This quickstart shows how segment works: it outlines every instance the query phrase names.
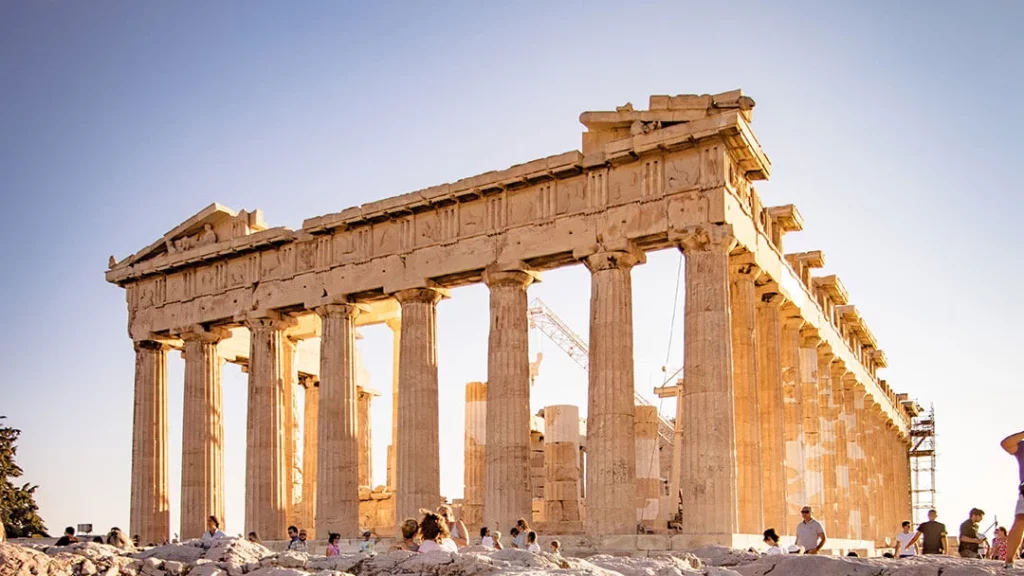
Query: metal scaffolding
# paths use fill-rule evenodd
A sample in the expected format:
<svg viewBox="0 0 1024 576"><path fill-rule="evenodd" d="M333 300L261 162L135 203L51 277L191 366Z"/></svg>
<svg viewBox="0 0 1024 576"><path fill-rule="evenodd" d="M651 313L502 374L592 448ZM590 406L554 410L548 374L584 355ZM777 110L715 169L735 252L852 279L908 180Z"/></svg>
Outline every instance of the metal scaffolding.
<svg viewBox="0 0 1024 576"><path fill-rule="evenodd" d="M911 435L910 463L911 467L911 487L913 510L915 524L927 521L927 511L936 507L936 431L934 406L930 406L928 410L915 417L912 422Z"/></svg>

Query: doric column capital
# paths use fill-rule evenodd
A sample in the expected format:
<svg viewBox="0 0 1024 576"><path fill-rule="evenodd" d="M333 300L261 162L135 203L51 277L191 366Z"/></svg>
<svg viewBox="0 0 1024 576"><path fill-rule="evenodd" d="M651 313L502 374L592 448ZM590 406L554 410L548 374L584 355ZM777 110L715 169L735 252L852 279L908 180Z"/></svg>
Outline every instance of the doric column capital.
<svg viewBox="0 0 1024 576"><path fill-rule="evenodd" d="M822 341L816 328L804 325L800 330L800 339L801 347L808 348L817 348Z"/></svg>
<svg viewBox="0 0 1024 576"><path fill-rule="evenodd" d="M583 262L591 272L595 272L603 270L619 269L628 270L639 263L643 263L645 259L642 252L626 251L605 251L591 254L583 258Z"/></svg>
<svg viewBox="0 0 1024 576"><path fill-rule="evenodd" d="M540 274L537 272L525 267L514 269L505 268L495 265L487 267L483 273L483 281L488 287L501 286L507 286L520 287L524 289L534 282L540 281Z"/></svg>
<svg viewBox="0 0 1024 576"><path fill-rule="evenodd" d="M136 340L133 342L135 351L137 352L145 350L148 351L166 351L170 349L170 346L162 342L154 340Z"/></svg>
<svg viewBox="0 0 1024 576"><path fill-rule="evenodd" d="M314 310L322 319L331 318L344 318L355 319L360 313L368 311L369 307L363 304L341 302L337 303L327 304L314 308Z"/></svg>
<svg viewBox="0 0 1024 576"><path fill-rule="evenodd" d="M670 232L671 239L677 241L684 252L707 251L723 251L727 253L736 245L736 239L731 225L726 224L722 225L705 225L691 226L678 230Z"/></svg>
<svg viewBox="0 0 1024 576"><path fill-rule="evenodd" d="M231 336L230 331L222 327L214 327L206 328L199 324L194 324L171 331L185 342L196 341L204 343L217 343Z"/></svg>
<svg viewBox="0 0 1024 576"><path fill-rule="evenodd" d="M424 287L412 288L400 290L393 295L399 302L402 306L408 303L425 303L435 305L441 300L450 297L450 291L440 286L434 287Z"/></svg>
<svg viewBox="0 0 1024 576"><path fill-rule="evenodd" d="M754 261L753 253L745 252L747 253L729 256L729 263L730 275L733 279L742 278L746 278L752 281L758 280L761 276L763 272Z"/></svg>
<svg viewBox="0 0 1024 576"><path fill-rule="evenodd" d="M818 360L820 365L829 365L833 363L836 357L830 344L825 343L821 343L817 348Z"/></svg>
<svg viewBox="0 0 1024 576"><path fill-rule="evenodd" d="M300 374L298 379L299 383L304 389L308 390L319 387L319 380L317 377L310 375Z"/></svg>
<svg viewBox="0 0 1024 576"><path fill-rule="evenodd" d="M260 311L253 311L238 316L234 319L242 323L251 330L283 330L294 326L298 323L295 318L272 310L262 310Z"/></svg>
<svg viewBox="0 0 1024 576"><path fill-rule="evenodd" d="M834 378L843 378L847 374L851 373L844 361L837 359L831 364L831 376Z"/></svg>

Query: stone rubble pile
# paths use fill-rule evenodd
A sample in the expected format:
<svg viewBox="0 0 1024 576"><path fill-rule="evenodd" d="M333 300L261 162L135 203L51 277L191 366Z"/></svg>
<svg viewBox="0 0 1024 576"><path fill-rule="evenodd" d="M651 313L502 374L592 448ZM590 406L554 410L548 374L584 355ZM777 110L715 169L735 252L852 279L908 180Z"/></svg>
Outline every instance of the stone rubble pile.
<svg viewBox="0 0 1024 576"><path fill-rule="evenodd" d="M439 551L421 555L404 551L391 551L375 555L351 554L329 557L293 552L274 553L265 547L239 539L227 538L206 549L199 540L155 547L140 552L128 553L104 544L82 543L64 547L0 543L0 576L426 576L526 576L546 574L565 576L768 576L964 576L1007 575L1024 576L1024 566L1005 570L1000 562L971 560L948 557L928 557L900 560L813 556L767 556L715 547L703 548L690 553L662 552L647 556L595 555L585 558L560 557L546 553L534 554L520 550L491 551L478 546L467 548L456 554Z"/></svg>

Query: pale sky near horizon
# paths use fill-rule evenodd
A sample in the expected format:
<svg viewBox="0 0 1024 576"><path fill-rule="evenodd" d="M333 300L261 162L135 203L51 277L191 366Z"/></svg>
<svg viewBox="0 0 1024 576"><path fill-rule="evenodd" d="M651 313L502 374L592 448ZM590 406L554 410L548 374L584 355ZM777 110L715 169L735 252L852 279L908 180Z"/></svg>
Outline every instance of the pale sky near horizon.
<svg viewBox="0 0 1024 576"><path fill-rule="evenodd" d="M954 526L976 505L1009 522L1017 483L1015 462L998 449L998 440L1024 427L1018 359L1022 342L1019 198L1016 188L1024 113L1021 108L1024 4L1018 2L698 3L523 2L506 5L451 3L19 2L0 4L0 192L2 201L0 301L7 303L7 328L1 334L0 414L21 431L18 458L52 533L78 523L128 526L133 359L123 290L103 281L108 256L134 253L213 200L237 209L263 209L268 224L299 228L302 219L580 147L579 113L631 103L643 109L650 94L712 93L741 88L757 102L752 127L773 163L772 180L756 187L767 204L795 203L805 218L805 231L787 236L786 251L822 249L829 273L838 273L890 360L881 376L939 413L939 517ZM443 495L462 494L463 384L486 378L487 292L476 286L457 289L438 309ZM657 252L633 272L637 389L649 397L664 364L674 369L682 363L682 317L669 325L679 253ZM228 533L241 532L244 507L245 375L228 365L224 377ZM386 327L370 327L359 342L374 386L384 393L374 406L375 479L382 484L390 424L391 336ZM531 399L534 410L551 403L586 404L586 375L553 345L533 335L530 346L545 355ZM578 266L547 273L529 296L542 298L580 334L587 335L589 278ZM179 531L182 360L173 352L170 363L171 532Z"/></svg>

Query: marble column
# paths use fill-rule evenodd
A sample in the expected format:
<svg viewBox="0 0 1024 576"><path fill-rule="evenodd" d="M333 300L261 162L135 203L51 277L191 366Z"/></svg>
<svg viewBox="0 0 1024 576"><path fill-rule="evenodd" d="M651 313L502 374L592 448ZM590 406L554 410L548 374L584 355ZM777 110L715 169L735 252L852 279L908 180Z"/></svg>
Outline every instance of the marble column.
<svg viewBox="0 0 1024 576"><path fill-rule="evenodd" d="M284 376L284 407L285 423L283 432L285 445L286 479L286 517L288 526L299 522L297 515L298 511L296 504L301 499L301 469L299 465L298 456L301 449L298 445L299 437L297 394L298 374L296 357L297 351L297 341L286 337L282 339L282 372Z"/></svg>
<svg viewBox="0 0 1024 576"><path fill-rule="evenodd" d="M487 424L487 383L471 382L466 385L465 395L464 468L464 495L461 518L471 533L483 525L484 519Z"/></svg>
<svg viewBox="0 0 1024 576"><path fill-rule="evenodd" d="M902 518L899 511L898 498L899 487L896 478L895 453L895 446L897 434L895 427L889 419L885 417L882 429L883 447L882 451L883 459L882 469L883 475L883 493L885 498L886 514L889 520L888 526L899 526L901 522L908 518Z"/></svg>
<svg viewBox="0 0 1024 576"><path fill-rule="evenodd" d="M647 528L654 528L658 525L661 490L661 480L658 444L658 430L660 421L657 406L635 405L635 421L636 490L637 514L636 522Z"/></svg>
<svg viewBox="0 0 1024 576"><path fill-rule="evenodd" d="M864 539L864 470L865 464L864 460L863 439L858 423L857 411L863 411L864 391L853 374L847 373L842 380L843 391L842 420L845 431L848 478L847 500L849 509L847 530L851 539Z"/></svg>
<svg viewBox="0 0 1024 576"><path fill-rule="evenodd" d="M303 461L302 508L301 521L310 533L312 537L316 537L316 507L319 419L319 383L313 377L306 377L302 379L302 384L305 390L304 403L303 448Z"/></svg>
<svg viewBox="0 0 1024 576"><path fill-rule="evenodd" d="M398 428L396 468L396 527L406 518L417 517L420 508L435 509L440 503L438 383L436 328L436 305L446 293L440 288L415 288L400 291L395 296L401 305L402 321L400 352Z"/></svg>
<svg viewBox="0 0 1024 576"><path fill-rule="evenodd" d="M184 342L184 356L185 360L182 443L180 536L182 540L199 538L205 530L207 517L214 514L219 520L222 528L226 525L224 502L223 408L221 374L223 361L218 354L218 342L230 334L222 329L205 330L198 326L180 334Z"/></svg>
<svg viewBox="0 0 1024 576"><path fill-rule="evenodd" d="M356 538L359 530L357 400L355 333L355 320L361 309L356 304L338 303L317 308L316 312L322 320L318 430L316 521L321 536L334 532L345 538Z"/></svg>
<svg viewBox="0 0 1024 576"><path fill-rule="evenodd" d="M387 320L386 323L392 332L393 338L392 361L392 412L391 443L388 448L387 486L390 492L394 492L396 485L396 467L398 428L398 402L401 337L401 317Z"/></svg>
<svg viewBox="0 0 1024 576"><path fill-rule="evenodd" d="M681 239L685 257L686 277L684 365L685 384L682 390L682 436L680 477L682 522L681 526L683 534L728 536L737 532L738 524L734 391L729 278L729 254L735 242L730 226L714 225L687 229Z"/></svg>
<svg viewBox="0 0 1024 576"><path fill-rule="evenodd" d="M593 254L583 260L591 273L587 439L586 514L584 529L588 535L636 534L636 503L626 495L634 495L636 479L634 429L634 376L631 268L642 260L642 255L629 252L612 251Z"/></svg>
<svg viewBox="0 0 1024 576"><path fill-rule="evenodd" d="M374 394L370 392L360 388L357 393L358 398L357 403L358 466L358 486L373 489L372 428L372 422L370 416L372 398Z"/></svg>
<svg viewBox="0 0 1024 576"><path fill-rule="evenodd" d="M821 447L821 462L823 495L822 499L823 507L815 512L827 533L838 535L837 509L838 511L836 466L835 457L835 438L834 427L836 418L833 409L832 386L832 368L835 358L829 345L825 344L818 347L817 389L819 402L819 443Z"/></svg>
<svg viewBox="0 0 1024 576"><path fill-rule="evenodd" d="M483 278L490 291L490 327L488 344L487 421L484 522L488 526L497 526L504 529L515 524L518 518L532 518L530 447L530 417L529 330L527 314L527 288L535 278L528 271L493 271L487 270Z"/></svg>
<svg viewBox="0 0 1024 576"><path fill-rule="evenodd" d="M805 505L810 505L824 526L825 502L823 464L822 460L823 454L820 435L821 425L820 400L818 390L818 358L817 348L820 343L816 330L805 327L801 332L801 343L799 351L799 374L803 421Z"/></svg>
<svg viewBox="0 0 1024 576"><path fill-rule="evenodd" d="M799 311L794 308L787 311L791 314L782 321L780 345L784 425L782 431L785 448L785 460L786 474L785 479L786 513L785 533L793 537L797 524L802 521L800 510L808 502L806 494L804 460L804 434L799 355L801 340L800 331L804 323L803 319L797 315Z"/></svg>
<svg viewBox="0 0 1024 576"><path fill-rule="evenodd" d="M170 530L168 489L169 485L168 461L167 378L167 345L152 341L136 341L135 346L136 353L132 451L131 499L129 526L130 536L138 535L140 544L160 544L168 539Z"/></svg>
<svg viewBox="0 0 1024 576"><path fill-rule="evenodd" d="M553 405L544 408L545 435L544 450L545 475L544 492L544 517L547 524L557 533L573 533L581 530L581 456L579 438L579 408L572 405Z"/></svg>
<svg viewBox="0 0 1024 576"><path fill-rule="evenodd" d="M844 412L845 396L843 381L848 372L843 362L839 361L832 364L831 378L830 382L831 390L830 416L832 420L832 429L834 437L833 451L834 455L835 503L836 528L834 533L837 537L846 538L853 538L850 528L850 513L852 500L849 475L847 430Z"/></svg>
<svg viewBox="0 0 1024 576"><path fill-rule="evenodd" d="M763 510L761 429L758 387L757 343L756 338L756 297L754 281L760 271L752 264L742 262L748 255L730 258L730 290L735 422L736 428L736 443L738 507L738 532L755 535L764 529Z"/></svg>
<svg viewBox="0 0 1024 576"><path fill-rule="evenodd" d="M294 324L293 320L271 312L259 317L248 317L246 324L250 331L250 354L249 358L246 464L246 501L245 532L256 531L264 540L281 540L286 534L289 493L290 466L286 459L286 394L291 393L286 387L287 376L285 355L290 348L283 333L285 329Z"/></svg>
<svg viewBox="0 0 1024 576"><path fill-rule="evenodd" d="M782 338L780 316L780 307L784 298L775 291L776 286L767 286L758 292L756 309L757 389L760 418L761 459L763 499L763 524L765 528L773 527L781 534L787 533L787 463L785 429L786 423L781 361Z"/></svg>
<svg viewBox="0 0 1024 576"><path fill-rule="evenodd" d="M878 431L876 423L877 419L876 414L877 406L869 396L865 401L865 408L862 413L863 423L865 457L865 482L867 498L866 504L867 518L865 538L878 543L882 534L880 523L883 521L880 494L881 486L879 485L877 445Z"/></svg>

